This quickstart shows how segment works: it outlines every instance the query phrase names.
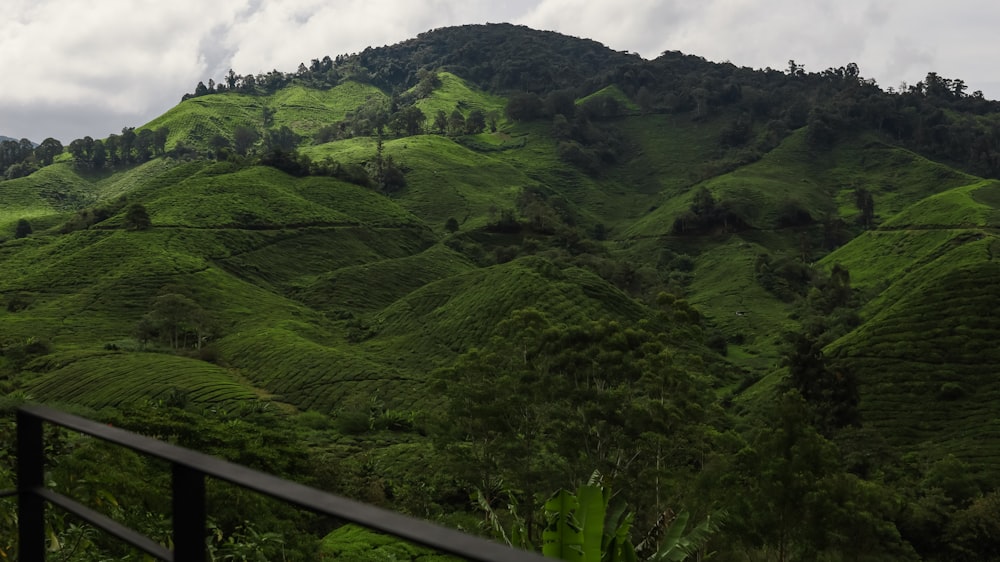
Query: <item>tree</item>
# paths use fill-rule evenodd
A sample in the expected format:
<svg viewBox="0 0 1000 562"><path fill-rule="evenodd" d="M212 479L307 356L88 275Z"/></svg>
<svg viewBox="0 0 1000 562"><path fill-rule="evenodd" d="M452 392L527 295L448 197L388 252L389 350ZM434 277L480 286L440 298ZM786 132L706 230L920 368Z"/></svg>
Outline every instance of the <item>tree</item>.
<svg viewBox="0 0 1000 562"><path fill-rule="evenodd" d="M560 114L571 120L576 114L575 96L571 90L558 90L549 93L544 102L544 107L547 114L553 116Z"/></svg>
<svg viewBox="0 0 1000 562"><path fill-rule="evenodd" d="M40 145L36 147L34 152L39 164L43 166L49 165L53 162L54 158L63 152L63 145L56 139L49 137L42 141Z"/></svg>
<svg viewBox="0 0 1000 562"><path fill-rule="evenodd" d="M81 168L89 164L89 154L84 139L74 139L67 147L69 152L73 158L74 164L77 168Z"/></svg>
<svg viewBox="0 0 1000 562"><path fill-rule="evenodd" d="M142 129L137 133L135 141L135 161L140 163L147 161L152 157L154 146L154 135L152 130L148 129Z"/></svg>
<svg viewBox="0 0 1000 562"><path fill-rule="evenodd" d="M91 153L91 164L96 169L102 169L107 161L107 155L104 144L100 139L94 141Z"/></svg>
<svg viewBox="0 0 1000 562"><path fill-rule="evenodd" d="M166 151L166 144L169 134L169 127L160 127L153 131L152 145L154 154L163 155Z"/></svg>
<svg viewBox="0 0 1000 562"><path fill-rule="evenodd" d="M300 141L300 137L286 125L282 125L280 128L268 130L265 136L265 145L268 150L273 150L290 151L294 150Z"/></svg>
<svg viewBox="0 0 1000 562"><path fill-rule="evenodd" d="M670 470L683 470L701 439L701 424L706 414L701 376L688 370L689 362L667 347L668 334L606 320L577 325L553 325L546 315L535 309L518 310L496 328L498 335L483 349L469 351L452 366L435 373L436 385L447 397L440 447L451 460L457 475L474 488L488 490L492 481L500 479L516 494L519 506L530 506L534 495L586 479L592 467L624 484L616 485L640 514L640 520L650 519L664 498L663 484ZM672 442L670 437L684 434L684 440Z"/></svg>
<svg viewBox="0 0 1000 562"><path fill-rule="evenodd" d="M22 218L17 221L14 235L15 239L20 239L26 237L32 233L32 228L29 222L26 219Z"/></svg>
<svg viewBox="0 0 1000 562"><path fill-rule="evenodd" d="M112 166L119 164L121 161L120 148L121 150L121 139L119 135L111 134L105 139L104 145L108 160Z"/></svg>
<svg viewBox="0 0 1000 562"><path fill-rule="evenodd" d="M239 125L234 128L233 137L233 146L235 151L241 156L246 156L251 147L257 142L259 135L255 129L243 125Z"/></svg>
<svg viewBox="0 0 1000 562"><path fill-rule="evenodd" d="M489 127L491 132L496 133L498 129L498 123L500 115L499 111L495 110L491 110L487 115L487 123Z"/></svg>
<svg viewBox="0 0 1000 562"><path fill-rule="evenodd" d="M486 127L486 117L482 110L475 109L470 112L465 124L465 132L468 134L475 134L482 133Z"/></svg>
<svg viewBox="0 0 1000 562"><path fill-rule="evenodd" d="M911 560L916 558L890 518L898 516L898 500L886 498L883 490L843 470L840 451L809 423L809 407L795 390L774 397L776 401L760 421L761 425L749 433L748 441L734 458L735 466L729 469L717 485L730 491L730 540L739 540L747 550L756 550L765 559L781 562L793 560Z"/></svg>
<svg viewBox="0 0 1000 562"><path fill-rule="evenodd" d="M438 133L443 134L447 132L448 126L448 119L447 115L444 111L439 109L436 113L433 124L434 128Z"/></svg>
<svg viewBox="0 0 1000 562"><path fill-rule="evenodd" d="M427 116L416 106L409 106L399 111L404 129L408 135L416 135L421 133Z"/></svg>
<svg viewBox="0 0 1000 562"><path fill-rule="evenodd" d="M145 207L140 203L133 203L127 210L124 220L124 225L127 230L134 231L147 230L152 226L150 217Z"/></svg>
<svg viewBox="0 0 1000 562"><path fill-rule="evenodd" d="M126 127L122 129L120 140L121 161L126 163L134 161L132 153L136 140L136 135L134 127Z"/></svg>
<svg viewBox="0 0 1000 562"><path fill-rule="evenodd" d="M203 336L209 325L206 313L195 300L171 287L165 289L154 299L151 311L141 320L137 331L149 337L149 331L153 331L161 337L166 339L168 344L175 349L186 347L189 333L194 332L196 347L200 350Z"/></svg>
<svg viewBox="0 0 1000 562"><path fill-rule="evenodd" d="M449 135L462 135L465 131L466 120L464 116L458 108L455 108L450 115L448 119L448 125L447 127Z"/></svg>
<svg viewBox="0 0 1000 562"><path fill-rule="evenodd" d="M27 176L35 172L38 169L29 161L21 161L23 162L18 162L8 167L3 177L7 179L14 179Z"/></svg>
<svg viewBox="0 0 1000 562"><path fill-rule="evenodd" d="M792 385L813 409L813 421L817 428L829 435L835 429L859 423L858 413L859 393L856 377L853 372L842 365L831 364L822 352L822 344L814 334L793 333L786 336L789 347L783 363L788 366Z"/></svg>
<svg viewBox="0 0 1000 562"><path fill-rule="evenodd" d="M995 490L989 494L975 498L967 508L957 513L948 526L949 544L959 553L958 560L1000 560L1000 490Z"/></svg>
<svg viewBox="0 0 1000 562"><path fill-rule="evenodd" d="M530 121L540 116L543 111L543 102L536 94L530 93L513 94L509 99L505 109L506 116L513 121Z"/></svg>
<svg viewBox="0 0 1000 562"><path fill-rule="evenodd" d="M854 190L855 205L861 212L857 220L866 230L872 228L874 221L874 201L871 192L864 188L859 187Z"/></svg>
<svg viewBox="0 0 1000 562"><path fill-rule="evenodd" d="M404 108L400 109L393 114L388 124L394 135L401 136L404 132L409 136L420 134L427 116L417 107L412 105Z"/></svg>
<svg viewBox="0 0 1000 562"><path fill-rule="evenodd" d="M217 160L223 160L227 154L231 154L230 148L232 143L224 136L220 134L214 134L209 140L209 146L213 149Z"/></svg>
<svg viewBox="0 0 1000 562"><path fill-rule="evenodd" d="M434 90L441 85L441 81L436 72L426 71L428 70L422 68L417 71L417 77L418 83L416 89L417 98L424 98L429 97Z"/></svg>
<svg viewBox="0 0 1000 562"><path fill-rule="evenodd" d="M459 225L458 221L454 217L450 217L445 224L445 229L452 233L459 231Z"/></svg>

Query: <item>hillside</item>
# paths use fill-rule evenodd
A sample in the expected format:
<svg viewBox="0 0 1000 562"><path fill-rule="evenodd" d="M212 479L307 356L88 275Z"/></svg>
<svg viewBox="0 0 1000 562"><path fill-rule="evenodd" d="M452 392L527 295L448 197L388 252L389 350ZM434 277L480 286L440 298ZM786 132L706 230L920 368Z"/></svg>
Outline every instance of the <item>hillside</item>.
<svg viewBox="0 0 1000 562"><path fill-rule="evenodd" d="M879 525L872 559L945 559L961 541L952 523L1000 486L995 340L1000 218L1000 110L996 103L944 89L937 75L910 92L884 92L850 67L803 75L740 68L670 51L650 62L585 40L503 24L433 30L401 44L313 62L295 74L231 75L210 90L204 85L154 121L109 137L71 145L47 162L35 154L5 165L27 175L0 181L0 345L0 383L5 392L112 418L121 415L158 434L185 434L170 416L211 427L258 414L292 433L310 478L342 493L464 526L483 519L467 501L477 494L505 520L531 516L532 502L603 470L646 525L684 504L703 515L725 510L735 519L725 553L778 549L769 527L800 524L831 530L821 538L789 526L799 555L830 552L830 560L851 559L852 516L833 521L830 507L852 504ZM760 474L796 479L768 461L809 457L800 496L787 496L788 505L815 515L771 520L736 497L779 507ZM209 439L196 444L240 455ZM923 535L942 537L939 546L920 543Z"/></svg>

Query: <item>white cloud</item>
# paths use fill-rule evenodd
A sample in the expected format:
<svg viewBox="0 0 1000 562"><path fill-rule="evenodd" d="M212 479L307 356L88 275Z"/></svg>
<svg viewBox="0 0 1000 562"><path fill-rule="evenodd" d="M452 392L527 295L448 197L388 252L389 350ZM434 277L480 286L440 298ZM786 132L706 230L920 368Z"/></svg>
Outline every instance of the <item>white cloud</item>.
<svg viewBox="0 0 1000 562"><path fill-rule="evenodd" d="M405 2L394 0L347 0L335 3L313 0L273 0L262 3L258 10L233 25L226 34L225 44L233 51L232 66L240 74L274 70L293 71L301 61L307 63L314 58L357 52L369 46L380 46L403 41L431 28L487 21L491 16L504 19L504 9L486 1L462 2L443 0L412 0Z"/></svg>
<svg viewBox="0 0 1000 562"><path fill-rule="evenodd" d="M41 0L19 10L19 19L0 23L0 52L4 53L4 81L0 83L0 98L6 103L46 102L95 103L117 107L124 111L134 111L147 107L149 98L166 89L175 91L183 80L189 80L203 71L199 62L198 43L212 22L226 16L226 8L238 3L231 0L206 3L112 0L89 2Z"/></svg>
<svg viewBox="0 0 1000 562"><path fill-rule="evenodd" d="M559 31L566 34L598 40L614 50L627 50L638 53L647 58L653 58L669 48L671 35L684 26L700 8L701 4L684 0L623 0L619 2L604 2L588 0L542 0L530 11L518 19L518 22L536 28Z"/></svg>

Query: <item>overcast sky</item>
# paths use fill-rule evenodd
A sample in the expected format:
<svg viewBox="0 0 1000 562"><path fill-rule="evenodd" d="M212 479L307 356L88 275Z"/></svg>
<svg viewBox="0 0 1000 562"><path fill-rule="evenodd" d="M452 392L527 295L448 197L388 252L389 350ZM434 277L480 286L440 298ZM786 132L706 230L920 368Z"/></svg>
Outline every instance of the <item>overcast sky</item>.
<svg viewBox="0 0 1000 562"><path fill-rule="evenodd" d="M0 35L0 134L39 142L50 135L65 142L87 135L99 138L128 126L140 126L173 106L201 80L218 79L231 67L240 75L272 70L294 72L300 62L400 42L428 29L468 23L509 22L595 39L614 49L637 52L648 60L669 49L754 68L785 68L790 58L814 72L856 61L865 77L875 78L883 88L918 81L932 70L947 78L963 78L971 91L982 90L990 99L1000 99L1000 66L995 59L1000 42L994 29L1000 22L1000 2L989 0L510 0L503 2L485 0L3 0Z"/></svg>

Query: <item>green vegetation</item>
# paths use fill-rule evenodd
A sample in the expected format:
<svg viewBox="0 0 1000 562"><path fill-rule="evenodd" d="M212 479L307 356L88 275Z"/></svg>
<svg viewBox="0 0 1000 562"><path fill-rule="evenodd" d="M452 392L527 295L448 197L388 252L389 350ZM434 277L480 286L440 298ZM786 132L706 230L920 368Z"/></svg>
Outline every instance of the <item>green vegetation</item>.
<svg viewBox="0 0 1000 562"><path fill-rule="evenodd" d="M769 559L774 560L985 560L996 557L1000 450L998 352L1000 181L999 106L936 74L902 92L882 91L852 64L809 74L791 60L788 71L754 71L670 51L651 61L560 35L501 24L442 29L394 46L304 63L295 71L211 79L158 119L101 139L0 143L0 386L4 413L25 400L43 401L348 496L571 560ZM350 526L315 519L221 485L210 488L213 518L208 543L216 559L444 560L434 553ZM73 436L59 436L51 453L51 483L164 542L164 477L153 464ZM129 559L120 546L53 512L50 549L67 560ZM11 483L12 448L0 446L0 487ZM0 557L10 557L13 542L0 532ZM13 522L13 510L1 503L0 526ZM13 440L9 418L3 418L0 441Z"/></svg>

